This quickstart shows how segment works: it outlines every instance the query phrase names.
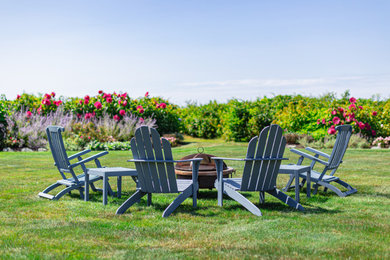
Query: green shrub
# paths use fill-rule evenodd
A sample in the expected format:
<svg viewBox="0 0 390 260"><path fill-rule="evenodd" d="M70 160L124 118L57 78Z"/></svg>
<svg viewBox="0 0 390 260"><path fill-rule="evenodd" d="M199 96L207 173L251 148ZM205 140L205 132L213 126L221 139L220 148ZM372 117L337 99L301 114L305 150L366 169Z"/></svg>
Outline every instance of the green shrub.
<svg viewBox="0 0 390 260"><path fill-rule="evenodd" d="M223 138L229 141L244 142L250 140L253 135L253 131L249 127L249 121L251 117L250 109L251 107L251 103L247 101L240 101L236 99L233 99L228 102L227 106L227 110L223 117Z"/></svg>

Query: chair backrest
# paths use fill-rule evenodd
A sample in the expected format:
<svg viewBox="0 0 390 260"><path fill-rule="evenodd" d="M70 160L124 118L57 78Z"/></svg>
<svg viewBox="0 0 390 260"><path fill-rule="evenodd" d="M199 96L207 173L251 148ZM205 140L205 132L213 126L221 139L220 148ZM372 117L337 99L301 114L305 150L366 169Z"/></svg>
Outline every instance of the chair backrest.
<svg viewBox="0 0 390 260"><path fill-rule="evenodd" d="M168 140L161 138L156 129L145 126L142 126L135 131L135 137L131 139L131 148L134 159L141 159L146 161L144 162L137 162L135 163L138 175L139 184L142 191L150 193L177 193L178 191L176 178L174 168L171 146ZM149 161L158 160L162 162L151 162Z"/></svg>
<svg viewBox="0 0 390 260"><path fill-rule="evenodd" d="M265 191L274 189L276 186L276 179L280 167L281 159L283 156L286 144L286 138L282 135L283 131L280 126L273 124L264 128L259 135L251 139L248 145L247 153L246 157L247 161L245 163L242 179L241 190L244 191ZM263 160L249 160L251 159L265 159Z"/></svg>
<svg viewBox="0 0 390 260"><path fill-rule="evenodd" d="M70 163L65 149L61 132L63 132L64 128L57 126L47 126L46 131L51 151L55 164L60 172L63 178L66 179L66 177L64 174L64 170L68 170L69 168Z"/></svg>
<svg viewBox="0 0 390 260"><path fill-rule="evenodd" d="M328 169L334 169L338 167L342 161L343 157L348 146L349 141L352 133L352 126L350 125L340 125L342 126L337 126L336 129L338 133L335 144L329 159L328 162L329 162Z"/></svg>

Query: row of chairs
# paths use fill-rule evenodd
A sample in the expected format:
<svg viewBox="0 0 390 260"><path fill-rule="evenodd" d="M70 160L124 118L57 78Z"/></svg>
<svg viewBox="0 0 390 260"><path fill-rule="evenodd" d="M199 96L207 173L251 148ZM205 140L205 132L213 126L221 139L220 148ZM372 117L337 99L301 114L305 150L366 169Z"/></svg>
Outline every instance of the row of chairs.
<svg viewBox="0 0 390 260"><path fill-rule="evenodd" d="M304 210L302 205L275 187L281 161L288 159L283 157L286 145L286 138L282 135L283 131L278 125L273 124L263 129L259 135L251 139L248 145L246 157L241 159L214 157L217 169L217 178L215 185L218 191L218 205L223 206L223 193L237 201L255 215L260 216L262 211L239 192L259 192L260 203L264 203L264 196L265 192L277 198L288 205L300 211ZM135 137L131 139L131 147L133 158L128 162L134 162L138 175L136 192L117 209L116 214L121 214L134 204L140 201L143 196L147 195L148 206L151 202L153 193L179 193L178 197L165 209L162 216L167 217L187 198L192 197L194 208L197 204L198 180L198 174L201 157L187 160L174 160L169 141L159 135L155 129L142 126L136 130ZM63 178L39 193L41 197L56 200L73 190L79 190L82 198L85 181L85 174L89 170L85 164L93 160L98 168L102 167L99 158L108 152L102 152L85 159L81 158L91 150L86 150L68 157L64 145L61 133L64 129L57 126L48 126L47 134L55 165ZM342 162L353 128L349 125L343 125L336 128L339 132L331 156L312 148L306 148L307 151L314 153L314 156L295 149L290 150L300 156L297 165L302 165L304 159L310 160L311 171L310 180L315 183L314 194L320 185L326 189L330 189L340 196L346 196L356 192L351 186L333 175ZM241 178L223 178L223 160L238 160L244 162L244 170ZM192 180L175 179L174 163L190 161L192 165ZM102 177L92 175L89 181L92 190L98 190L93 184ZM64 184L65 188L56 195L50 195L48 192ZM330 183L334 182L346 187L347 191L343 192ZM314 170L316 163L324 165L323 171L319 172ZM290 189L294 178L292 174L284 190ZM75 175L74 168L79 166L83 169L83 174ZM305 172L299 175L303 180L301 186L308 177ZM108 184L108 193L113 194L112 190ZM75 163L70 162L77 159Z"/></svg>

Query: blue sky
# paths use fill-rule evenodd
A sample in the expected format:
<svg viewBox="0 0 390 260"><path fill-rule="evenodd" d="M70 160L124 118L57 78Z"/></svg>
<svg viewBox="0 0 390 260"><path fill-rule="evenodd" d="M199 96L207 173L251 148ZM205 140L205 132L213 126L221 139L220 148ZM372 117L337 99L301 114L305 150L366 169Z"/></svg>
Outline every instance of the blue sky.
<svg viewBox="0 0 390 260"><path fill-rule="evenodd" d="M0 0L0 92L11 99L24 92L37 94L55 91L58 95L75 96L94 95L101 89L107 92L127 92L133 97L143 96L147 90L154 96L158 95L178 104L184 104L189 100L204 103L211 99L225 101L230 98L250 99L277 94L300 94L317 96L332 91L340 94L348 88L355 97L370 97L377 94L390 98L390 1L306 1L302 0L288 1L89 1L22 1Z"/></svg>

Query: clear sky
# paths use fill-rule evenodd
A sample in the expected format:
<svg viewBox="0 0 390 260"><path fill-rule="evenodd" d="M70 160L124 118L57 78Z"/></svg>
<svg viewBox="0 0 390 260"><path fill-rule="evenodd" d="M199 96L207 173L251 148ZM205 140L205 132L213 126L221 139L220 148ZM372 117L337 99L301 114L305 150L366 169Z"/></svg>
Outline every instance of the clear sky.
<svg viewBox="0 0 390 260"><path fill-rule="evenodd" d="M6 94L8 99L14 99L18 93L44 93L53 91L62 96L74 96L95 95L101 89L107 92L127 92L133 97L143 96L147 90L153 96L162 96L177 104L184 104L188 100L204 103L211 99L225 101L230 98L250 99L277 94L300 94L316 96L332 91L340 94L349 88L354 97L370 97L377 94L390 98L390 1L367 0L363 1L333 0L316 1L306 0L247 1L243 0L165 1L118 1L85 0L47 1L29 1L0 0L0 94Z"/></svg>

